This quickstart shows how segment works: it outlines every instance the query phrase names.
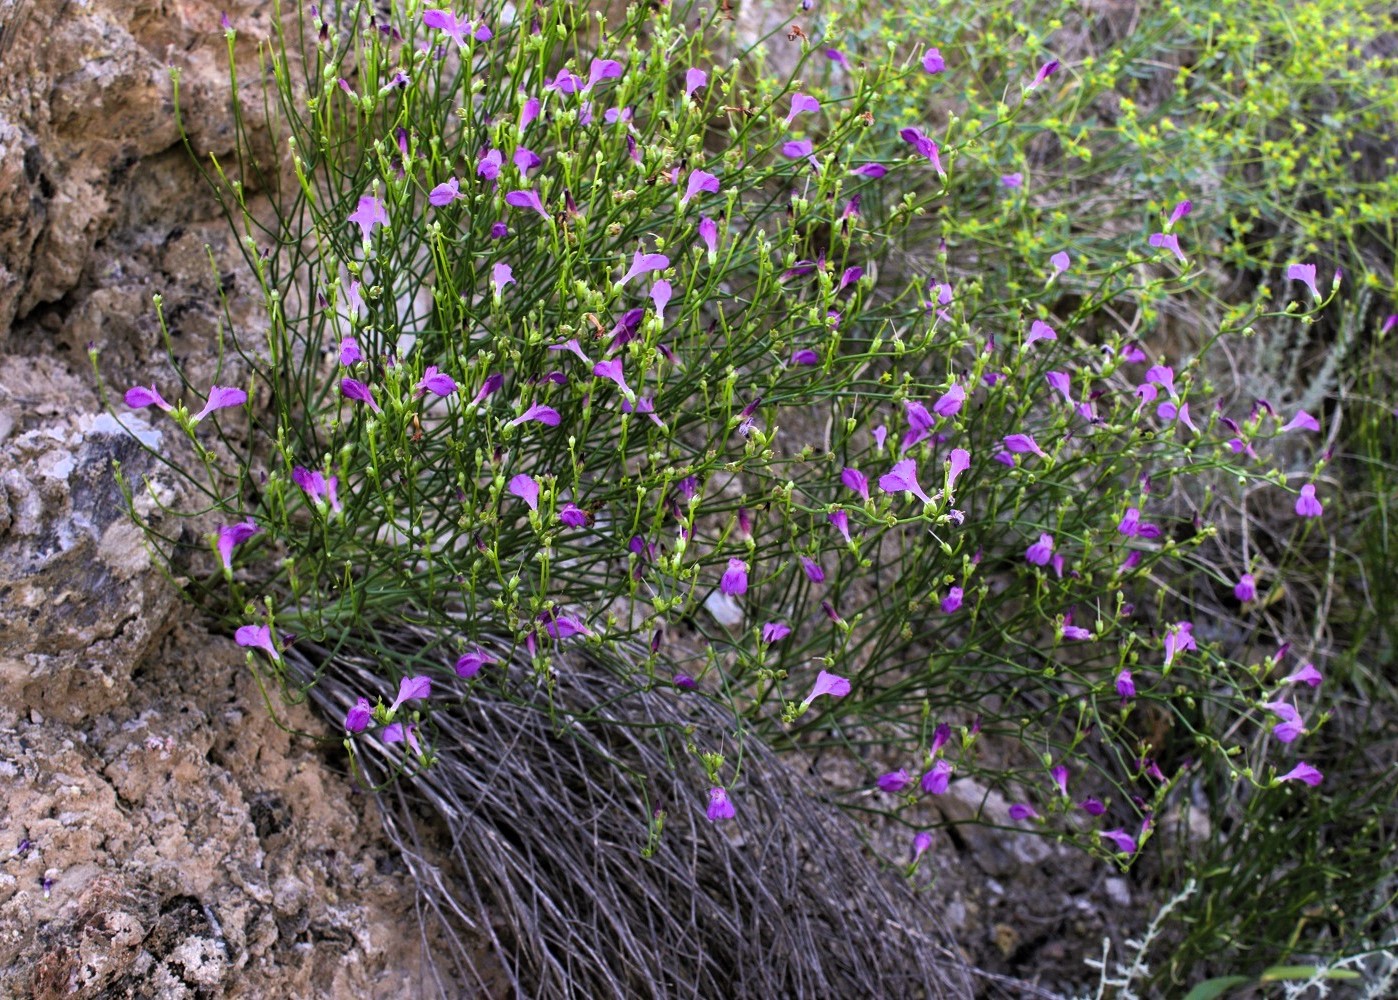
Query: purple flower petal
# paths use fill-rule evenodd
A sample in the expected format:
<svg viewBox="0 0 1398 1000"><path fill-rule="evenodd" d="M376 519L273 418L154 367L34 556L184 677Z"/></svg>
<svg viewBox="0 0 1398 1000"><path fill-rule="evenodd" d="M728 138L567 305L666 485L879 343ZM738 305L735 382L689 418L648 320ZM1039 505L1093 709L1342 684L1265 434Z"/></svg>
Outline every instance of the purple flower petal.
<svg viewBox="0 0 1398 1000"><path fill-rule="evenodd" d="M681 199L681 205L686 204L698 194L702 192L717 194L720 190L720 182L717 176L702 170L695 170L690 173L685 194Z"/></svg>
<svg viewBox="0 0 1398 1000"><path fill-rule="evenodd" d="M505 202L514 207L531 209L547 220L549 216L542 204L539 195L534 189L511 191L505 195Z"/></svg>
<svg viewBox="0 0 1398 1000"><path fill-rule="evenodd" d="M348 711L345 721L345 731L352 733L359 733L364 731L372 720L372 708L366 698L360 697L354 706Z"/></svg>
<svg viewBox="0 0 1398 1000"><path fill-rule="evenodd" d="M509 493L525 501L530 510L537 511L540 488L538 482L532 477L524 473L520 473L511 478L508 484Z"/></svg>
<svg viewBox="0 0 1398 1000"><path fill-rule="evenodd" d="M234 637L237 644L244 647L263 649L273 661L280 661L281 657L275 646L272 638L271 627L267 625L246 625L237 629Z"/></svg>
<svg viewBox="0 0 1398 1000"><path fill-rule="evenodd" d="M1278 783L1287 781L1298 780L1312 787L1318 786L1323 781L1323 774L1316 767L1304 762L1299 762L1292 770L1276 779Z"/></svg>
<svg viewBox="0 0 1398 1000"><path fill-rule="evenodd" d="M220 527L218 532L216 546L225 570L231 570L232 553L235 547L241 544L260 532L260 528L250 516L245 521L231 525Z"/></svg>
<svg viewBox="0 0 1398 1000"><path fill-rule="evenodd" d="M475 647L459 657L455 663L454 670L459 677L466 679L474 676L485 666L495 662L493 658L479 647Z"/></svg>
<svg viewBox="0 0 1398 1000"><path fill-rule="evenodd" d="M429 193L429 203L436 207L445 207L461 196L459 189L459 180L453 176L446 181L435 186Z"/></svg>
<svg viewBox="0 0 1398 1000"><path fill-rule="evenodd" d="M424 675L419 676L407 677L402 678L397 698L389 707L389 713L394 712L405 700L424 699L431 697L431 677Z"/></svg>
<svg viewBox="0 0 1398 1000"><path fill-rule="evenodd" d="M708 820L714 823L734 818L735 810L725 789L721 787L712 787L709 793L709 802L706 813Z"/></svg>
<svg viewBox="0 0 1398 1000"><path fill-rule="evenodd" d="M134 409L145 408L153 405L167 412L173 411L173 407L163 399L153 384L149 387L139 386L128 389L124 396L124 400L127 406Z"/></svg>
<svg viewBox="0 0 1398 1000"><path fill-rule="evenodd" d="M802 704L808 706L820 695L829 695L836 698L848 695L851 689L851 684L848 679L823 670L820 671L811 691Z"/></svg>
<svg viewBox="0 0 1398 1000"><path fill-rule="evenodd" d="M217 410L231 407L242 406L247 400L247 393L241 388L212 385L210 389L208 398L204 407L196 414L191 419L193 423L197 423L210 413Z"/></svg>
<svg viewBox="0 0 1398 1000"><path fill-rule="evenodd" d="M375 401L371 389L364 383L351 377L341 378L340 387L342 395L350 399L366 403L375 413L382 413L381 409Z"/></svg>

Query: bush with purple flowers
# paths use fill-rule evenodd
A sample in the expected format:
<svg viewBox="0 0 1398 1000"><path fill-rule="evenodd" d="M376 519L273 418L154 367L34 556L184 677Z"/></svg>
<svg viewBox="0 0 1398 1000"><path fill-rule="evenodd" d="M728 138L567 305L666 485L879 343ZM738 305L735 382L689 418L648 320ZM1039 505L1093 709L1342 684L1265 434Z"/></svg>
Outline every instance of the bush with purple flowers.
<svg viewBox="0 0 1398 1000"><path fill-rule="evenodd" d="M906 61L857 62L848 48L806 49L797 80L749 79L715 53L726 29L678 2L655 15L636 6L594 52L566 3L541 4L527 17L494 3L472 16L408 4L413 14L310 23L304 77L277 62L280 103L272 123L290 167L210 165L267 304L268 341L229 337L254 377L247 391L214 386L196 416L165 402L156 386L131 388L126 405L163 408L197 441L214 410L244 406L255 431L239 463L199 451L222 524L212 542L223 572L200 593L261 668L296 688L281 655L298 640L374 652L383 682L344 706L344 744L353 759L374 733L410 775L455 750L439 741L432 676L503 687L508 663L523 663L546 711L553 678L583 654L634 688L724 700L734 726L685 737L710 779L686 804L714 822L743 823L741 743L750 738L799 749L841 748L868 779L831 794L917 822L955 780L975 779L1012 799L1011 821L1128 868L1207 785L1270 815L1326 781L1305 756L1324 721L1306 635L1274 634L1267 609L1287 584L1285 555L1251 553L1237 526L1261 518L1282 551L1325 535L1333 497L1322 423L1301 405L1225 391L1212 360L1266 327L1305 323L1336 300L1345 278L1309 261L1272 276L1287 298L1230 306L1195 344L1156 336L1156 321L1198 289L1210 250L1187 225L1203 193L1160 175L1129 241L1037 221L1020 134L1068 132L1061 62L1019 53L975 117L934 128L914 110L964 78L950 31ZM279 192L276 226L262 229L246 207L250 185ZM386 638L407 624L436 639L410 650Z"/></svg>

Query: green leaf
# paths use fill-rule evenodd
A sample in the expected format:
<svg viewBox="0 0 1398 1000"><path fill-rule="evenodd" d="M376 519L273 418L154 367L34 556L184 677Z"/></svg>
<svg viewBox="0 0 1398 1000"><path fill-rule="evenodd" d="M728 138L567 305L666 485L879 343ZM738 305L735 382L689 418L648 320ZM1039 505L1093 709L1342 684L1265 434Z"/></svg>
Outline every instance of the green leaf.
<svg viewBox="0 0 1398 1000"><path fill-rule="evenodd" d="M1234 987L1249 984L1253 981L1250 977L1238 975L1213 978L1198 984L1186 995L1185 1000L1216 1000Z"/></svg>
<svg viewBox="0 0 1398 1000"><path fill-rule="evenodd" d="M1352 970L1342 969L1327 970L1322 974L1317 966L1275 966L1262 971L1259 982L1271 982L1296 979L1309 979L1319 975L1326 979L1339 980L1352 980L1360 978L1360 974Z"/></svg>

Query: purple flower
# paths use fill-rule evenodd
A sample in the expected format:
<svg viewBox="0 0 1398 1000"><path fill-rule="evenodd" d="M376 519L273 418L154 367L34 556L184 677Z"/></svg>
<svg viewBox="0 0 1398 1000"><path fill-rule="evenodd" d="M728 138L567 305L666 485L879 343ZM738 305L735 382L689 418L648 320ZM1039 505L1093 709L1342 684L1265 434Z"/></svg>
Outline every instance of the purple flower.
<svg viewBox="0 0 1398 1000"><path fill-rule="evenodd" d="M564 67L558 72L554 78L545 84L545 90L552 90L565 95L577 93L583 88L584 84L582 80Z"/></svg>
<svg viewBox="0 0 1398 1000"><path fill-rule="evenodd" d="M871 162L851 169L850 173L855 175L872 179L879 179L886 175L888 171L882 164L875 162Z"/></svg>
<svg viewBox="0 0 1398 1000"><path fill-rule="evenodd" d="M245 521L231 525L220 527L218 531L216 546L225 570L231 571L231 561L234 548L256 534L261 530L250 516Z"/></svg>
<svg viewBox="0 0 1398 1000"><path fill-rule="evenodd" d="M539 404L533 404L520 416L509 422L509 426L514 426L531 421L536 421L547 426L556 427L561 423L561 416L557 411L547 405Z"/></svg>
<svg viewBox="0 0 1398 1000"><path fill-rule="evenodd" d="M1068 797L1068 786L1069 772L1066 765L1060 764L1050 768L1050 773L1054 783L1062 796Z"/></svg>
<svg viewBox="0 0 1398 1000"><path fill-rule="evenodd" d="M602 378L613 381L628 399L634 398L635 394L625 381L622 360L618 358L611 361L597 362L593 368L593 375Z"/></svg>
<svg viewBox="0 0 1398 1000"><path fill-rule="evenodd" d="M511 191L505 195L505 202L513 207L531 209L546 219L550 218L541 202L539 195L534 189Z"/></svg>
<svg viewBox="0 0 1398 1000"><path fill-rule="evenodd" d="M1320 423L1305 411L1301 410L1280 429L1283 434L1292 430L1299 429L1315 432L1320 432Z"/></svg>
<svg viewBox="0 0 1398 1000"><path fill-rule="evenodd" d="M823 583L825 579L825 574L822 567L813 560L805 556L801 556L800 559L802 566L804 572L810 582L817 584Z"/></svg>
<svg viewBox="0 0 1398 1000"><path fill-rule="evenodd" d="M372 719L372 708L366 698L360 697L354 706L348 710L345 720L345 730L350 733L359 733L366 730Z"/></svg>
<svg viewBox="0 0 1398 1000"><path fill-rule="evenodd" d="M1282 743L1290 743L1304 733L1304 722L1295 708L1287 702L1270 702L1261 706L1282 720L1273 727L1273 733Z"/></svg>
<svg viewBox="0 0 1398 1000"><path fill-rule="evenodd" d="M524 473L520 473L511 478L508 484L509 493L525 501L530 510L537 511L540 488L538 482L532 477Z"/></svg>
<svg viewBox="0 0 1398 1000"><path fill-rule="evenodd" d="M1283 678L1281 683L1305 683L1314 688L1322 683L1323 677L1313 664L1308 662L1304 664L1295 672Z"/></svg>
<svg viewBox="0 0 1398 1000"><path fill-rule="evenodd" d="M914 128L906 128L900 131L900 137L913 146L919 154L925 156L940 176L945 177L945 172L940 161L938 144L930 137L922 133L920 129Z"/></svg>
<svg viewBox="0 0 1398 1000"><path fill-rule="evenodd" d="M1044 375L1051 388L1059 392L1064 398L1070 405L1073 401L1071 393L1071 376L1065 372L1050 371Z"/></svg>
<svg viewBox="0 0 1398 1000"><path fill-rule="evenodd" d="M946 614L951 614L960 609L963 603L964 592L962 587L954 586L949 589L947 596L941 600L940 605L942 612Z"/></svg>
<svg viewBox="0 0 1398 1000"><path fill-rule="evenodd" d="M673 678L674 685L684 691L691 691L697 689L697 682L692 676L682 673L676 673Z"/></svg>
<svg viewBox="0 0 1398 1000"><path fill-rule="evenodd" d="M1098 799L1094 797L1088 797L1078 803L1078 807L1093 816L1100 816L1104 814L1106 809L1103 803Z"/></svg>
<svg viewBox="0 0 1398 1000"><path fill-rule="evenodd" d="M448 180L433 187L429 193L429 203L436 207L445 207L462 196L459 190L459 180L453 175Z"/></svg>
<svg viewBox="0 0 1398 1000"><path fill-rule="evenodd" d="M1027 561L1035 565L1044 566L1048 564L1053 552L1055 541L1052 535L1047 533L1041 533L1038 541L1030 546L1026 551L1025 557Z"/></svg>
<svg viewBox="0 0 1398 1000"><path fill-rule="evenodd" d="M442 372L435 366L428 366L422 379L415 384L415 398L419 398L431 391L435 396L444 397L457 391L457 385L450 376Z"/></svg>
<svg viewBox="0 0 1398 1000"><path fill-rule="evenodd" d="M818 696L827 695L837 698L847 696L852 688L849 679L821 670L810 692L803 702L803 706L809 706Z"/></svg>
<svg viewBox="0 0 1398 1000"><path fill-rule="evenodd" d="M909 492L916 496L925 504L930 504L934 501L923 491L916 478L917 467L914 459L905 459L895 464L891 471L880 478L878 484L885 493Z"/></svg>
<svg viewBox="0 0 1398 1000"><path fill-rule="evenodd" d="M865 501L870 500L867 479L861 472L853 468L844 467L841 474L841 480L843 485L856 493Z"/></svg>
<svg viewBox="0 0 1398 1000"><path fill-rule="evenodd" d="M1187 263L1187 259L1180 246L1177 234L1157 233L1151 235L1148 241L1151 246L1160 249L1166 249L1172 252L1182 264Z"/></svg>
<svg viewBox="0 0 1398 1000"><path fill-rule="evenodd" d="M1192 209L1192 202L1187 199L1178 203L1173 209L1164 226L1165 231L1168 232L1176 223L1189 214Z"/></svg>
<svg viewBox="0 0 1398 1000"><path fill-rule="evenodd" d="M698 225L698 234L705 243L709 254L714 255L717 250L717 226L713 219L702 217Z"/></svg>
<svg viewBox="0 0 1398 1000"><path fill-rule="evenodd" d="M473 398L472 403L473 406L479 404L492 394L501 388L504 380L502 375L498 373L494 373L487 376L483 383L481 388Z"/></svg>
<svg viewBox="0 0 1398 1000"><path fill-rule="evenodd" d="M1010 189L1017 189L1023 185L1023 176L1022 172L1015 172L1001 175L1000 180L1003 187Z"/></svg>
<svg viewBox="0 0 1398 1000"><path fill-rule="evenodd" d="M927 50L922 59L922 66L925 72L929 74L937 74L945 71L945 62L938 48L932 47Z"/></svg>
<svg viewBox="0 0 1398 1000"><path fill-rule="evenodd" d="M529 171L541 165L542 161L541 156L520 145L512 156L512 161L523 177L527 177Z"/></svg>
<svg viewBox="0 0 1398 1000"><path fill-rule="evenodd" d="M925 831L921 831L913 836L913 861L916 862L932 845L932 838L930 833Z"/></svg>
<svg viewBox="0 0 1398 1000"><path fill-rule="evenodd" d="M459 677L467 679L476 675L484 666L495 662L491 656L477 646L459 657L455 663L454 670Z"/></svg>
<svg viewBox="0 0 1398 1000"><path fill-rule="evenodd" d="M1138 848L1136 840L1123 830L1119 828L1108 831L1099 831L1099 837L1103 840L1111 842L1118 852L1133 856Z"/></svg>
<svg viewBox="0 0 1398 1000"><path fill-rule="evenodd" d="M387 726L380 732L380 739L385 743L406 742L413 753L420 757L422 756L422 750L416 738L417 725L412 723L405 726L402 722L396 722Z"/></svg>
<svg viewBox="0 0 1398 1000"><path fill-rule="evenodd" d="M347 398L366 403L375 413L381 413L380 408L374 399L370 388L365 383L352 378L346 377L341 379L340 386L342 395Z"/></svg>
<svg viewBox="0 0 1398 1000"><path fill-rule="evenodd" d="M492 224L490 231L490 238L497 240L505 238L509 233L508 226L503 222L498 221Z"/></svg>
<svg viewBox="0 0 1398 1000"><path fill-rule="evenodd" d="M1316 767L1304 762L1299 762L1292 770L1274 780L1278 783L1293 780L1298 780L1312 787L1318 786L1323 781L1323 774Z"/></svg>
<svg viewBox="0 0 1398 1000"><path fill-rule="evenodd" d="M618 78L623 75L623 68L621 63L615 60L594 58L591 63L588 81L585 90L589 90L604 80Z"/></svg>
<svg viewBox="0 0 1398 1000"><path fill-rule="evenodd" d="M695 170L690 173L685 194L680 201L681 206L686 204L698 194L704 192L717 194L720 190L720 183L717 176L702 170Z"/></svg>
<svg viewBox="0 0 1398 1000"><path fill-rule="evenodd" d="M240 388L212 385L205 406L190 419L195 425L210 413L220 409L244 405L247 399L247 393Z"/></svg>
<svg viewBox="0 0 1398 1000"><path fill-rule="evenodd" d="M690 99L696 90L707 87L708 75L706 71L696 68L690 68L686 70L685 83L685 97Z"/></svg>
<svg viewBox="0 0 1398 1000"><path fill-rule="evenodd" d="M933 738L930 744L929 752L934 756L949 742L951 735L951 726L947 723L943 722L938 724L934 731Z"/></svg>
<svg viewBox="0 0 1398 1000"><path fill-rule="evenodd" d="M721 579L719 589L722 594L732 596L741 596L746 593L748 586L748 568L745 562L738 558L729 558L727 568Z"/></svg>
<svg viewBox="0 0 1398 1000"><path fill-rule="evenodd" d="M670 259L665 254L647 254L638 250L634 253L632 263L630 268L617 283L617 288L625 285L631 278L651 272L664 270L670 266Z"/></svg>
<svg viewBox="0 0 1398 1000"><path fill-rule="evenodd" d="M1027 348L1037 342L1046 340L1057 341L1057 335L1053 328L1041 320L1035 320L1031 325L1030 329L1023 343L1023 347Z"/></svg>
<svg viewBox="0 0 1398 1000"><path fill-rule="evenodd" d="M706 815L711 823L734 818L735 810L725 789L721 787L712 787L709 792L709 802Z"/></svg>
<svg viewBox="0 0 1398 1000"><path fill-rule="evenodd" d="M1070 256L1065 252L1061 251L1055 254L1049 259L1053 270L1049 280L1052 281L1060 274L1068 270L1071 264Z"/></svg>
<svg viewBox="0 0 1398 1000"><path fill-rule="evenodd" d="M813 156L813 143L808 140L794 140L783 143L780 150L784 156L794 159L803 158L808 158L814 167L817 164Z"/></svg>
<svg viewBox="0 0 1398 1000"><path fill-rule="evenodd" d="M960 448L955 448L950 452L947 464L947 484L946 488L949 494L954 488L956 479L970 467L970 456L967 450Z"/></svg>
<svg viewBox="0 0 1398 1000"><path fill-rule="evenodd" d="M899 770L881 775L876 779L876 784L879 789L890 794L896 794L907 788L911 782L911 778L906 769Z"/></svg>
<svg viewBox="0 0 1398 1000"><path fill-rule="evenodd" d="M494 292L497 297L506 285L516 283L516 279L514 278L511 265L503 262L497 262L492 269L491 283L494 287Z"/></svg>
<svg viewBox="0 0 1398 1000"><path fill-rule="evenodd" d="M339 347L339 360L341 365L347 367L351 366L362 360L362 354L355 339L351 337L346 337L341 340Z"/></svg>
<svg viewBox="0 0 1398 1000"><path fill-rule="evenodd" d="M559 615L555 612L547 611L540 614L539 619L543 624L546 634L555 639L565 639L578 635L592 636L594 632L581 622L571 617Z"/></svg>
<svg viewBox="0 0 1398 1000"><path fill-rule="evenodd" d="M572 353L589 366L593 364L590 359L583 351L579 342L576 338L572 338L565 343L556 345L550 345L546 350L553 351L567 351Z"/></svg>
<svg viewBox="0 0 1398 1000"><path fill-rule="evenodd" d="M1287 270L1287 280L1300 281L1308 287L1314 299L1319 302L1322 297L1316 283L1316 264L1293 264Z"/></svg>
<svg viewBox="0 0 1398 1000"><path fill-rule="evenodd" d="M1134 698L1136 695L1136 690L1131 671L1123 668L1118 674L1115 683L1115 687L1118 694L1123 700Z"/></svg>
<svg viewBox="0 0 1398 1000"><path fill-rule="evenodd" d="M805 94L798 93L792 96L789 113L784 120L783 124L789 127L796 115L806 112L815 112L820 110L820 104L818 100Z"/></svg>
<svg viewBox="0 0 1398 1000"><path fill-rule="evenodd" d="M1233 592L1237 600L1241 603L1247 603L1255 600L1257 595L1255 578L1251 573L1245 573L1234 587Z"/></svg>
<svg viewBox="0 0 1398 1000"><path fill-rule="evenodd" d="M331 476L328 480L320 470L311 471L299 466L294 466L292 473L293 482L303 490L311 501L318 504L327 503L336 513L341 510L337 495L337 477Z"/></svg>
<svg viewBox="0 0 1398 1000"><path fill-rule="evenodd" d="M1069 640L1082 641L1090 639L1092 635L1091 631L1085 628L1071 624L1071 617L1069 616L1064 622L1060 628L1062 637Z"/></svg>
<svg viewBox="0 0 1398 1000"><path fill-rule="evenodd" d="M961 409L966 397L966 392L960 384L954 384L949 390L935 401L932 407L932 412L943 418L949 418L956 415Z"/></svg>
<svg viewBox="0 0 1398 1000"><path fill-rule="evenodd" d="M1031 435L1023 434L1013 434L1006 436L1003 440L1004 445L1010 452L1018 454L1032 453L1046 459L1049 457L1040 447Z"/></svg>
<svg viewBox="0 0 1398 1000"><path fill-rule="evenodd" d="M1041 66L1033 80L1029 85L1027 89L1031 90L1035 89L1047 80L1060 66L1060 62L1056 59L1047 62Z"/></svg>
<svg viewBox="0 0 1398 1000"><path fill-rule="evenodd" d="M1315 498L1315 486L1311 484L1306 484L1301 487L1300 494L1295 504L1295 514L1300 517L1320 517L1323 513L1323 508L1320 502Z"/></svg>
<svg viewBox="0 0 1398 1000"><path fill-rule="evenodd" d="M1010 820L1017 822L1037 818L1039 814L1030 805L1022 803L1015 803L1010 806L1008 812Z"/></svg>
<svg viewBox="0 0 1398 1000"><path fill-rule="evenodd" d="M952 764L944 758L939 758L927 772L921 778L920 785L923 791L928 794L937 795L943 794L947 791L954 769Z"/></svg>
<svg viewBox="0 0 1398 1000"><path fill-rule="evenodd" d="M849 528L848 515L844 510L837 510L827 514L827 519L840 533L847 544L851 544L852 540Z"/></svg>
<svg viewBox="0 0 1398 1000"><path fill-rule="evenodd" d="M559 520L564 524L570 527L582 527L589 521L588 513L571 502L566 502L558 513Z"/></svg>
<svg viewBox="0 0 1398 1000"><path fill-rule="evenodd" d="M431 677L424 675L419 676L407 677L402 678L397 697L388 710L391 715L405 700L424 699L431 697Z"/></svg>
<svg viewBox="0 0 1398 1000"><path fill-rule="evenodd" d="M437 9L430 9L423 12L423 23L427 27L443 31L453 38L459 47L465 48L469 37L481 41L489 41L494 34L483 24L476 28L469 19L458 20L453 12Z"/></svg>
<svg viewBox="0 0 1398 1000"><path fill-rule="evenodd" d="M156 389L153 383L149 388L142 386L133 387L127 390L124 397L125 404L132 409L146 408L153 405L168 413L173 410L172 406L166 402Z"/></svg>
<svg viewBox="0 0 1398 1000"><path fill-rule="evenodd" d="M811 365L815 365L819 363L819 355L814 349L799 349L793 353L790 364L807 366Z"/></svg>
<svg viewBox="0 0 1398 1000"><path fill-rule="evenodd" d="M762 631L762 641L767 644L771 644L784 639L790 635L792 630L789 626L781 622L769 622L764 625Z"/></svg>
<svg viewBox="0 0 1398 1000"><path fill-rule="evenodd" d="M840 50L832 49L827 49L825 52L826 58L839 64L846 72L851 72L852 68L848 60Z"/></svg>
<svg viewBox="0 0 1398 1000"><path fill-rule="evenodd" d="M263 649L273 661L280 661L280 655L273 642L271 627L267 625L244 625L235 631L235 641L239 646Z"/></svg>
<svg viewBox="0 0 1398 1000"><path fill-rule="evenodd" d="M651 290L650 296L654 304L658 317L663 321L665 309L672 297L673 289L669 281L662 279L655 282Z"/></svg>
<svg viewBox="0 0 1398 1000"><path fill-rule="evenodd" d="M501 171L503 163L503 156L500 150L492 148L483 152L478 159L477 174L486 180L493 181L497 180Z"/></svg>
<svg viewBox="0 0 1398 1000"><path fill-rule="evenodd" d="M387 211L381 202L375 197L371 195L364 195L359 198L356 210L348 217L347 221L360 226L363 242L369 242L374 225L386 225L389 221Z"/></svg>
<svg viewBox="0 0 1398 1000"><path fill-rule="evenodd" d="M1169 628L1164 640L1164 666L1168 669L1177 653L1197 650L1197 644L1192 635L1192 622L1179 622Z"/></svg>

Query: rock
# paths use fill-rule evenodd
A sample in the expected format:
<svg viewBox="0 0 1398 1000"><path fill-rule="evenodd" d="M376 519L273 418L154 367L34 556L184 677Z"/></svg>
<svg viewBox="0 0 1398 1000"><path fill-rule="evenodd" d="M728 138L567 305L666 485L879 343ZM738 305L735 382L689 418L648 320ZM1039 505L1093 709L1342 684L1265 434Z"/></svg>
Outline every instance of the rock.
<svg viewBox="0 0 1398 1000"><path fill-rule="evenodd" d="M147 665L147 673L128 701L84 730L25 722L0 728L0 796L7 804L0 821L0 992L4 996L115 998L249 996L418 997L426 991L411 886L382 834L370 797L356 794L309 743L286 735L269 715L239 649L226 640L178 628ZM320 724L303 708L276 707L288 726L315 731Z"/></svg>
<svg viewBox="0 0 1398 1000"><path fill-rule="evenodd" d="M167 504L179 495L174 477L109 414L98 412L98 400L54 362L0 359L0 385L8 390L0 408L14 427L26 428L11 438L0 456L0 718L36 710L69 723L109 710L129 697L131 672L165 627L176 596L151 561L144 536L126 514L124 497L112 467L117 461L136 490L136 508L161 525L156 496ZM164 438L138 416L129 413L122 419L158 451ZM147 476L155 496L140 486Z"/></svg>

